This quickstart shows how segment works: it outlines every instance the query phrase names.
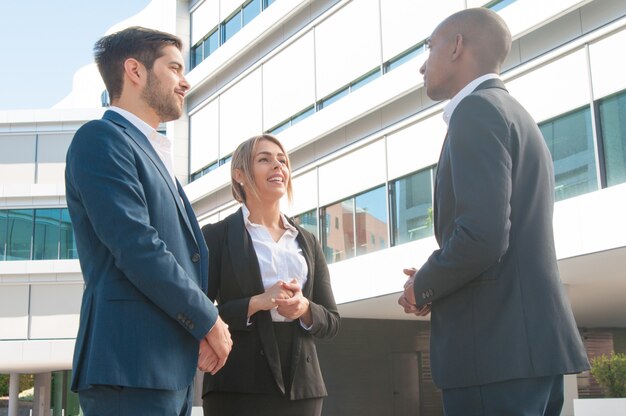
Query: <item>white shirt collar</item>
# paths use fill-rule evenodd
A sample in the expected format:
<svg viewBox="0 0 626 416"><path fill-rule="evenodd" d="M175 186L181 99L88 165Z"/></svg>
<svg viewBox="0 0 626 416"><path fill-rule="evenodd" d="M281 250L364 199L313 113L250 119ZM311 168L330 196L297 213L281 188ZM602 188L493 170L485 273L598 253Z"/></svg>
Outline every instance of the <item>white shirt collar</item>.
<svg viewBox="0 0 626 416"><path fill-rule="evenodd" d="M256 224L251 222L249 218L250 212L246 205L242 203L242 211L244 222L246 226L255 226L257 227L262 225ZM298 231L295 227L291 225L283 213L280 213L281 218L283 225L287 231L291 231L297 235Z"/></svg>
<svg viewBox="0 0 626 416"><path fill-rule="evenodd" d="M498 74L494 73L488 73L477 78L469 83L456 94L444 108L443 114L443 118L446 124L449 125L449 122L454 111L463 98L464 98L474 91L479 85L485 81L490 79L499 78Z"/></svg>
<svg viewBox="0 0 626 416"><path fill-rule="evenodd" d="M153 132L157 131L144 121L134 114L126 110L119 107L114 106L110 106L109 109L121 115L134 125L142 133L148 138L152 137Z"/></svg>
<svg viewBox="0 0 626 416"><path fill-rule="evenodd" d="M160 133L136 115L122 108L114 106L110 106L109 109L119 114L126 119L138 129L143 134L144 134L164 164L174 183L176 183L173 164L173 141L166 136Z"/></svg>

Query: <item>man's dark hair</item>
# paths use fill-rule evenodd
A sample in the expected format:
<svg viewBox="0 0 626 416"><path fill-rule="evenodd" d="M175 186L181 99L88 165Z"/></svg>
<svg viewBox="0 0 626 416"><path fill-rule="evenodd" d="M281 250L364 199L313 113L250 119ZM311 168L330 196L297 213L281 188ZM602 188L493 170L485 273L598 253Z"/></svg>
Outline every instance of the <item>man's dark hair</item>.
<svg viewBox="0 0 626 416"><path fill-rule="evenodd" d="M162 56L162 50L165 46L172 45L182 51L182 42L180 38L168 33L142 27L134 26L103 37L94 44L94 54L95 60L108 92L111 100L118 99L121 95L123 85L124 63L128 58L134 58L143 64L147 70L151 70L155 60Z"/></svg>

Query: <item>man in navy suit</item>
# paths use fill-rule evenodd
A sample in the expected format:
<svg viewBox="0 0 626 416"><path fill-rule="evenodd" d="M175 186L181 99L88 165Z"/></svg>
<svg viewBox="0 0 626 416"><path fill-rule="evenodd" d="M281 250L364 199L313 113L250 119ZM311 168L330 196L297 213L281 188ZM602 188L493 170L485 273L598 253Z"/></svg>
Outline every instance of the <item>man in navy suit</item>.
<svg viewBox="0 0 626 416"><path fill-rule="evenodd" d="M86 416L189 415L192 407L195 367L215 374L224 365L232 345L227 325L219 318L217 309L205 294L208 286L208 251L191 206L173 171L172 140L156 131L160 123L178 119L182 114L185 94L190 87L185 78L180 39L167 33L138 27L132 27L102 38L95 44L95 59L111 99L112 106L101 119L89 122L78 130L69 148L66 163L66 194L85 284L78 333L74 353L72 389L78 392L80 404Z"/></svg>
<svg viewBox="0 0 626 416"><path fill-rule="evenodd" d="M442 113L449 128L437 168L434 198L434 230L439 247L419 270L405 269L409 277L399 301L407 313L424 315L431 311L431 366L434 381L442 390L445 415L559 415L563 404L563 375L588 370L587 357L566 295L559 276L553 236L554 175L551 156L536 123L522 106L509 95L498 75L511 46L511 35L504 21L493 11L483 8L463 10L447 18L436 28L428 42L430 54L421 71L428 96L435 100L451 99Z"/></svg>

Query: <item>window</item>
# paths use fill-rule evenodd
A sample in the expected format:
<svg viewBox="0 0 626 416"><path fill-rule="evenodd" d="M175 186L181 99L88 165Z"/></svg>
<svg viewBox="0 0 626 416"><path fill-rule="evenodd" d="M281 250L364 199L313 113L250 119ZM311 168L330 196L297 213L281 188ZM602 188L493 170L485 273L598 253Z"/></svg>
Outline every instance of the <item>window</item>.
<svg viewBox="0 0 626 416"><path fill-rule="evenodd" d="M349 94L349 87L346 87L341 90L336 92L320 101L318 104L318 110L320 110L328 106Z"/></svg>
<svg viewBox="0 0 626 416"><path fill-rule="evenodd" d="M6 253L7 231L7 211L0 211L0 261L5 260Z"/></svg>
<svg viewBox="0 0 626 416"><path fill-rule="evenodd" d="M495 1L491 3L493 4L486 6L489 8L494 11L499 11L503 9L509 5L515 2L517 0L498 0L500 1Z"/></svg>
<svg viewBox="0 0 626 416"><path fill-rule="evenodd" d="M433 235L432 200L432 187L434 172L434 167L417 172L395 181L391 184L392 196L392 208L393 228L392 232L394 240L394 245L402 244L408 242L431 236Z"/></svg>
<svg viewBox="0 0 626 416"><path fill-rule="evenodd" d="M30 260L31 256L31 244L33 232L33 209L18 209L16 210L9 210L7 214L7 235L6 260Z"/></svg>
<svg viewBox="0 0 626 416"><path fill-rule="evenodd" d="M323 242L322 246L328 263L336 262L350 258L354 256L354 226L353 222L354 208L353 198L349 199L324 208L324 217L328 216L335 219L335 227L325 227L326 232L322 238Z"/></svg>
<svg viewBox="0 0 626 416"><path fill-rule="evenodd" d="M550 121L544 122L539 125L552 155L555 173L555 199L559 201L596 190L598 187L596 171L595 150L591 122L591 110L587 107L564 115Z"/></svg>
<svg viewBox="0 0 626 416"><path fill-rule="evenodd" d="M243 6L243 26L247 25L253 19L260 14L261 10L261 0L252 0Z"/></svg>
<svg viewBox="0 0 626 416"><path fill-rule="evenodd" d="M219 33L216 27L209 35L206 39L203 44L204 54L204 59L213 53L218 48L219 44Z"/></svg>
<svg viewBox="0 0 626 416"><path fill-rule="evenodd" d="M223 23L222 28L222 43L224 43L230 39L234 35L242 28L242 9L241 9Z"/></svg>
<svg viewBox="0 0 626 416"><path fill-rule="evenodd" d="M35 211L33 242L33 251L32 260L59 259L60 226L60 209L39 209Z"/></svg>
<svg viewBox="0 0 626 416"><path fill-rule="evenodd" d="M27 260L74 259L78 258L72 224L67 209L52 208L54 209L34 209L0 210L0 261L9 260Z"/></svg>
<svg viewBox="0 0 626 416"><path fill-rule="evenodd" d="M379 250L380 246L376 244L376 239L382 239L387 242L388 229L387 224L387 215L386 194L385 185L355 197L355 201L356 249L356 255L371 253ZM371 239L367 238L371 233Z"/></svg>
<svg viewBox="0 0 626 416"><path fill-rule="evenodd" d="M306 230L312 233L317 239L319 234L318 231L318 221L317 210L316 209L303 213L294 217L295 223L299 225Z"/></svg>
<svg viewBox="0 0 626 416"><path fill-rule="evenodd" d="M330 218L334 218L334 228L324 224L324 234L322 238L322 244L328 262L331 263L351 258L357 255L365 254L377 251L388 246L386 195L385 187L381 186L375 189L340 202L323 208L323 217L327 223Z"/></svg>
<svg viewBox="0 0 626 416"><path fill-rule="evenodd" d="M606 181L607 187L626 182L626 92L621 93L604 99L599 103L599 112L601 131L604 148L604 156L606 172Z"/></svg>
<svg viewBox="0 0 626 416"><path fill-rule="evenodd" d="M425 52L425 42L420 42L420 43L412 47L408 50L395 57L391 59L384 65L385 73L389 72L410 60L415 57Z"/></svg>
<svg viewBox="0 0 626 416"><path fill-rule="evenodd" d="M376 79L380 76L381 72L378 68L377 69L367 74L361 78L351 84L351 88L350 92L353 92L365 85Z"/></svg>
<svg viewBox="0 0 626 416"><path fill-rule="evenodd" d="M60 232L60 252L59 259L78 259L78 255L76 247L76 244L73 232L73 228L71 222L68 209L61 209Z"/></svg>

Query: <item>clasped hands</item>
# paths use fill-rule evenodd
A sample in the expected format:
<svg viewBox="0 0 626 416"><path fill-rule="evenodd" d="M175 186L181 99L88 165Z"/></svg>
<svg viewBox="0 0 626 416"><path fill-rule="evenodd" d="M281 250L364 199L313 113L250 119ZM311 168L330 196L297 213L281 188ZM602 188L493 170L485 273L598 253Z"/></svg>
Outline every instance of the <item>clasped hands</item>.
<svg viewBox="0 0 626 416"><path fill-rule="evenodd" d="M275 308L279 314L291 320L300 319L304 325L310 326L312 322L310 307L308 299L303 296L301 287L295 278L289 282L279 281L269 288L264 293L252 297L250 301L248 317L261 310L270 310Z"/></svg>
<svg viewBox="0 0 626 416"><path fill-rule="evenodd" d="M425 316L431 311L432 305L431 303L421 306L417 306L413 287L416 270L415 268L403 269L404 274L408 276L408 278L404 285L404 290L397 303L404 308L404 312L408 314L413 314L417 316Z"/></svg>
<svg viewBox="0 0 626 416"><path fill-rule="evenodd" d="M201 371L208 372L215 375L225 364L233 344L230 333L228 329L228 325L218 316L217 320L211 329L200 342L198 362L198 367Z"/></svg>

